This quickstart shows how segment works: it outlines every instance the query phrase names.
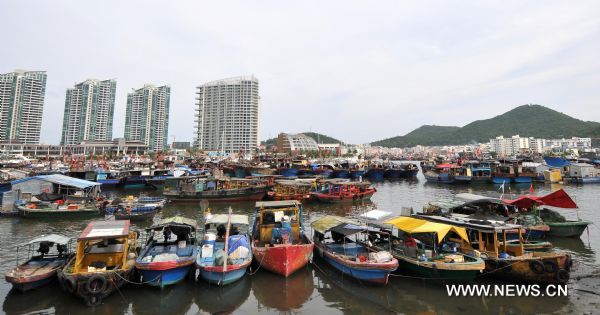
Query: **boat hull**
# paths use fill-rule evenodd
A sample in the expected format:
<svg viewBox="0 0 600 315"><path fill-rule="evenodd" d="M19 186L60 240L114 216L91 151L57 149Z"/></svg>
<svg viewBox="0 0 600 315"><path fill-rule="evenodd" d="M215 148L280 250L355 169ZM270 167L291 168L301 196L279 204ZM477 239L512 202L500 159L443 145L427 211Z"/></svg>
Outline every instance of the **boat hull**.
<svg viewBox="0 0 600 315"><path fill-rule="evenodd" d="M285 177L293 177L298 175L298 169L294 168L282 168L278 169L279 174Z"/></svg>
<svg viewBox="0 0 600 315"><path fill-rule="evenodd" d="M573 237L575 238L580 237L587 227L592 222L586 221L569 221L565 222L545 222L551 228L546 234L550 236L561 237Z"/></svg>
<svg viewBox="0 0 600 315"><path fill-rule="evenodd" d="M384 178L384 169L369 169L369 170L365 172L365 175L369 180L374 181L382 181Z"/></svg>
<svg viewBox="0 0 600 315"><path fill-rule="evenodd" d="M389 278L389 274L397 269L399 263L394 258L392 263L369 264L370 266L366 264L347 261L342 260L326 250L321 246L315 245L315 249L320 257L331 266L341 272L357 280L369 283L382 285L387 284Z"/></svg>
<svg viewBox="0 0 600 315"><path fill-rule="evenodd" d="M67 274L62 270L58 272L58 278L61 285L65 290L81 298L89 305L96 305L101 304L102 300L123 286L126 282L130 280L133 273L133 268L125 270L119 270L102 273L93 273ZM100 281L101 283L105 283L98 292L90 292L88 288L91 281Z"/></svg>
<svg viewBox="0 0 600 315"><path fill-rule="evenodd" d="M64 217L91 217L100 215L100 211L96 209L70 210L66 210L52 209L48 210L38 209L31 209L24 207L19 206L18 209L19 215L24 218L41 218Z"/></svg>
<svg viewBox="0 0 600 315"><path fill-rule="evenodd" d="M284 245L272 247L259 247L253 245L252 250L255 261L261 267L277 274L287 277L301 268L305 267L312 257L314 244L291 245Z"/></svg>
<svg viewBox="0 0 600 315"><path fill-rule="evenodd" d="M261 201L265 197L266 193L266 189L258 189L254 190L244 190L239 192L223 193L212 191L209 193L198 193L194 195L186 195L172 194L164 193L165 196L169 198L170 201L175 202L196 202L204 199L213 202L220 202L243 201Z"/></svg>
<svg viewBox="0 0 600 315"><path fill-rule="evenodd" d="M373 196L376 191L370 191L363 193L359 194L355 194L352 196L336 195L316 193L312 193L312 196L318 201L326 203L345 203L358 201L365 200L369 200Z"/></svg>
<svg viewBox="0 0 600 315"><path fill-rule="evenodd" d="M472 281L478 276L485 267L485 263L481 259L479 263L460 264L462 268L450 269L441 267L441 264L431 263L425 263L414 260L407 259L393 255L398 259L399 265L397 272L407 272L428 278L434 279L455 280ZM459 264L452 264L456 266Z"/></svg>
<svg viewBox="0 0 600 315"><path fill-rule="evenodd" d="M141 276L141 281L151 286L162 287L175 284L186 278L194 264L193 259L185 264L180 264L165 262L170 264L158 263L155 265L146 266L142 267L137 265L136 266Z"/></svg>
<svg viewBox="0 0 600 315"><path fill-rule="evenodd" d="M533 179L532 177L528 176L518 176L513 179L513 181L516 183L532 183Z"/></svg>
<svg viewBox="0 0 600 315"><path fill-rule="evenodd" d="M152 220L155 215L157 211L158 210L152 210L154 211L149 211L138 213L127 214L117 213L114 214L116 220L120 220L141 221Z"/></svg>
<svg viewBox="0 0 600 315"><path fill-rule="evenodd" d="M246 274L246 269L251 264L251 260L245 263L240 265L228 265L226 272L222 266L200 266L196 265L199 270L199 277L208 282L214 284L221 286L229 284L239 280Z"/></svg>
<svg viewBox="0 0 600 315"><path fill-rule="evenodd" d="M485 259L486 267L484 276L504 279L517 282L550 283L566 283L569 278L569 274L572 263L570 254L557 254L551 253L533 252L533 257L529 258L499 259ZM537 265L537 272L534 265Z"/></svg>

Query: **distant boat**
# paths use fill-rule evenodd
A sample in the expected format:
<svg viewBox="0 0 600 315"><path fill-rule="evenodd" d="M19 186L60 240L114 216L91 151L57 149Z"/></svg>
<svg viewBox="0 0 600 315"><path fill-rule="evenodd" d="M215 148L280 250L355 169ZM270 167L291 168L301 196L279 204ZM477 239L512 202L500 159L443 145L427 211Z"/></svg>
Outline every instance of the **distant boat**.
<svg viewBox="0 0 600 315"><path fill-rule="evenodd" d="M268 188L264 181L255 179L243 179L217 178L202 176L186 176L182 177L172 178L166 180L163 190L163 195L173 202L197 202L204 199L213 202L252 201L261 201L265 196Z"/></svg>
<svg viewBox="0 0 600 315"><path fill-rule="evenodd" d="M453 170L459 167L455 164L445 163L443 164L438 164L435 169L424 172L424 175L428 183L429 182L436 183L449 184L454 183L455 180Z"/></svg>
<svg viewBox="0 0 600 315"><path fill-rule="evenodd" d="M321 202L332 203L352 202L354 201L369 200L377 190L375 188L371 187L369 182L346 181L340 180L330 180L324 182L322 190L310 193L314 199Z"/></svg>

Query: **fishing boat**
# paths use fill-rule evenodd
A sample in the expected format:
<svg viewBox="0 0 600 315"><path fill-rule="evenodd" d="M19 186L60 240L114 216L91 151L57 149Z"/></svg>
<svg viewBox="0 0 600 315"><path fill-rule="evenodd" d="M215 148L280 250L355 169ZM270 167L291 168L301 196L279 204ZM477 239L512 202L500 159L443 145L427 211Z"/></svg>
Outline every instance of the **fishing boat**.
<svg viewBox="0 0 600 315"><path fill-rule="evenodd" d="M418 166L412 163L403 161L390 161L389 163L385 164L384 169L385 167L384 178L392 179L407 178L413 178L417 176L418 170Z"/></svg>
<svg viewBox="0 0 600 315"><path fill-rule="evenodd" d="M252 233L252 252L256 263L261 267L273 272L287 277L299 269L307 265L312 256L314 244L305 234L302 222L302 204L294 200L282 201L256 202L254 222Z"/></svg>
<svg viewBox="0 0 600 315"><path fill-rule="evenodd" d="M196 263L196 267L199 271L199 277L208 282L214 284L221 286L232 283L240 279L246 274L246 270L250 265L252 261L252 252L248 236L249 224L248 216L237 214L231 214L231 208L229 214L210 214L206 220L205 225L205 232L202 243L201 249L197 256Z"/></svg>
<svg viewBox="0 0 600 315"><path fill-rule="evenodd" d="M135 266L139 273L141 282L152 286L163 287L177 283L190 275L194 278L196 270L194 266L198 252L196 238L197 222L194 220L178 216L163 219L158 223L146 229L146 235L147 239L144 247L136 260Z"/></svg>
<svg viewBox="0 0 600 315"><path fill-rule="evenodd" d="M336 216L325 216L311 223L314 234L313 235L314 246L316 254L331 266L344 274L360 281L376 284L387 284L389 275L398 268L398 262L388 251L380 251L359 241L359 238L364 241L368 235L369 227L362 225L358 222L350 219ZM354 242L348 237L355 236Z"/></svg>
<svg viewBox="0 0 600 315"><path fill-rule="evenodd" d="M523 240L522 245L526 252L531 251L539 251L546 252L552 250L553 246L551 242L539 240ZM518 239L511 240L507 240L507 247L516 249L516 248L521 246L521 243Z"/></svg>
<svg viewBox="0 0 600 315"><path fill-rule="evenodd" d="M541 219L548 228L546 235L558 237L580 237L583 232L591 222L582 220L568 220L558 212L546 207L552 207L566 209L576 209L578 207L574 200L562 188L553 192L543 196L537 196L527 195L518 197L514 199L505 199L504 202L533 213Z"/></svg>
<svg viewBox="0 0 600 315"><path fill-rule="evenodd" d="M56 277L57 271L63 267L68 259L71 255L69 244L70 238L62 235L54 234L40 236L28 242L17 245L16 251L17 259L17 267L5 273L5 280L13 285L13 288L22 292L34 289L49 283ZM20 263L21 254L26 250L26 256L30 258L23 263Z"/></svg>
<svg viewBox="0 0 600 315"><path fill-rule="evenodd" d="M438 164L434 169L423 172L427 182L435 183L448 184L454 183L455 180L454 175L454 169L459 168L456 164L445 163L443 164Z"/></svg>
<svg viewBox="0 0 600 315"><path fill-rule="evenodd" d="M124 176L122 176L120 172L112 170L106 170L98 169L97 171L96 169L96 174L95 181L100 184L104 186L117 186L122 184L124 180Z"/></svg>
<svg viewBox="0 0 600 315"><path fill-rule="evenodd" d="M71 204L43 202L38 202L20 203L15 203L15 207L21 217L26 218L39 218L62 217L88 217L99 216L101 213L96 204Z"/></svg>
<svg viewBox="0 0 600 315"><path fill-rule="evenodd" d="M425 220L406 216L394 217L388 212L383 216L373 217L374 212L381 214L381 210L371 210L360 217L375 219L374 225L381 229L369 232L369 240L377 250L388 250L399 262L398 272L405 272L428 278L450 280L448 279L472 281L485 269L485 262L480 258L465 254L457 251L460 243L469 241L465 228L445 224L430 222Z"/></svg>
<svg viewBox="0 0 600 315"><path fill-rule="evenodd" d="M381 181L384 179L385 169L381 163L371 163L367 168L365 173L364 174L369 180L374 181Z"/></svg>
<svg viewBox="0 0 600 315"><path fill-rule="evenodd" d="M64 268L58 271L58 279L65 290L83 299L89 305L99 305L103 299L118 289L131 279L135 265L137 232L130 231L130 221L94 221L89 223L77 240L77 251L75 256L69 260Z"/></svg>
<svg viewBox="0 0 600 315"><path fill-rule="evenodd" d="M268 188L263 181L252 179L248 179L218 178L202 176L186 176L184 177L170 178L165 181L165 186L163 190L163 195L173 202L196 202L204 199L213 202L252 201L261 201L265 196Z"/></svg>
<svg viewBox="0 0 600 315"><path fill-rule="evenodd" d="M314 181L298 180L276 180L271 191L267 192L267 198L271 200L287 200L308 201L311 197L310 193L313 186Z"/></svg>
<svg viewBox="0 0 600 315"><path fill-rule="evenodd" d="M518 169L518 160L500 160L497 164L493 164L492 175L492 182L495 184L508 184L514 181L514 179L517 175Z"/></svg>
<svg viewBox="0 0 600 315"><path fill-rule="evenodd" d="M478 255L485 261L486 267L483 277L495 277L518 282L549 283L565 283L569 280L572 261L571 255L563 252L526 252L523 245L524 240L521 226L494 220L474 220L460 214L451 214L443 216L419 214L415 216L421 219L465 228L471 243L462 243L460 248L461 252L476 256ZM519 246L508 246L507 232L511 230L519 230Z"/></svg>
<svg viewBox="0 0 600 315"><path fill-rule="evenodd" d="M311 196L315 199L321 202L332 203L352 202L354 201L369 200L373 194L377 191L375 188L371 187L369 182L346 181L330 180L325 182L322 190L311 193Z"/></svg>

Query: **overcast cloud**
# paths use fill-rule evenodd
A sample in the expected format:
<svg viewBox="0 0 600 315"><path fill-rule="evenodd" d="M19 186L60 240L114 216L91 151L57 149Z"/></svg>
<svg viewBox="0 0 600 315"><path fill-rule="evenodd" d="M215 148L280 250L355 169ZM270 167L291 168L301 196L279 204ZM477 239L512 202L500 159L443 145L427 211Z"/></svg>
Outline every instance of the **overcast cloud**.
<svg viewBox="0 0 600 315"><path fill-rule="evenodd" d="M0 74L19 69L48 71L48 77L42 134L42 142L59 143L66 89L88 78L118 80L113 137L123 136L126 93L147 83L171 85L170 140L191 141L193 136L195 87L208 81L252 73L260 80L261 110L261 140L282 132L316 131L353 143L367 142L404 134L423 124L463 125L477 119L489 118L526 103L542 104L584 120L600 121L600 1L590 1L233 1L91 1L4 1L0 2L0 22L3 28L0 55Z"/></svg>

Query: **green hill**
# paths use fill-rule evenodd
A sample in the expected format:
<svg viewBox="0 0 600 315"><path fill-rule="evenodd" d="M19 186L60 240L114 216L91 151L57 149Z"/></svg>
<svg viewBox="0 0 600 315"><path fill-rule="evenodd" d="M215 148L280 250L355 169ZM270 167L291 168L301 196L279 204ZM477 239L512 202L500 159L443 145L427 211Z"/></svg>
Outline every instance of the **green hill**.
<svg viewBox="0 0 600 315"><path fill-rule="evenodd" d="M329 136L313 132L303 132L301 133L312 138L319 143L339 143L343 144L343 142L339 140ZM264 144L268 147L269 146L275 145L277 141L277 138L273 138L265 140L261 143Z"/></svg>
<svg viewBox="0 0 600 315"><path fill-rule="evenodd" d="M580 120L562 113L540 105L522 105L501 115L488 119L475 121L462 127L453 127L424 125L405 135L374 142L371 144L388 147L406 147L418 145L441 145L464 144L475 142L486 142L490 139L501 135L507 137L518 134L522 136L541 138L558 138L578 136L589 136L600 135L600 123Z"/></svg>

